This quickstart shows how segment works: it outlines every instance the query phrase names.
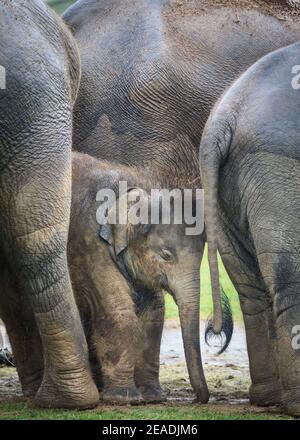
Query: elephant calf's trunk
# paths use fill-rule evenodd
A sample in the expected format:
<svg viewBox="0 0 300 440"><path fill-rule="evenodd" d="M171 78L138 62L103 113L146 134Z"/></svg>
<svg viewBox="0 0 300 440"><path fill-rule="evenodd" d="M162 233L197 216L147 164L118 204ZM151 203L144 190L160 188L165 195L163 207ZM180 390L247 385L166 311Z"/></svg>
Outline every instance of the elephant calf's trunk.
<svg viewBox="0 0 300 440"><path fill-rule="evenodd" d="M187 367L192 387L199 401L206 404L209 399L209 393L204 374L202 363L200 347L200 339L199 294L199 286L193 300L187 303L186 298L181 298L175 297L178 305L181 328Z"/></svg>

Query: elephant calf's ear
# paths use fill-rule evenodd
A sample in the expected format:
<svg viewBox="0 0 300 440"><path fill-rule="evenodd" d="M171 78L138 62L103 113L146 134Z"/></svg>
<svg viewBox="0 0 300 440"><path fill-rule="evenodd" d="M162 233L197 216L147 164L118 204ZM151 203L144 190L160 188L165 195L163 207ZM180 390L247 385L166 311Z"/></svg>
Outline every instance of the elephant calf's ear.
<svg viewBox="0 0 300 440"><path fill-rule="evenodd" d="M113 237L111 225L107 223L108 224L101 225L100 227L99 236L105 241L112 246L113 246Z"/></svg>
<svg viewBox="0 0 300 440"><path fill-rule="evenodd" d="M127 248L128 244L127 225L115 225L113 226L109 224L105 224L100 226L99 236L106 242L113 247L116 255L117 256ZM113 229L114 226L114 231Z"/></svg>
<svg viewBox="0 0 300 440"><path fill-rule="evenodd" d="M109 223L100 226L100 230L99 234L102 239L111 245L114 249L116 257L128 247L128 242L131 229L132 234L138 237L140 234L147 235L152 225L143 225L139 224L134 226L130 224L130 220L128 224L117 224L119 223L113 225ZM144 190L140 190L135 188L131 188L127 192L121 195L118 200L118 207L117 209L115 205L110 212L111 215L116 209L120 211L128 213L128 209L131 205L132 201L128 202L128 196L136 194L135 201L138 196L141 204L141 200L145 204L148 210L148 195Z"/></svg>

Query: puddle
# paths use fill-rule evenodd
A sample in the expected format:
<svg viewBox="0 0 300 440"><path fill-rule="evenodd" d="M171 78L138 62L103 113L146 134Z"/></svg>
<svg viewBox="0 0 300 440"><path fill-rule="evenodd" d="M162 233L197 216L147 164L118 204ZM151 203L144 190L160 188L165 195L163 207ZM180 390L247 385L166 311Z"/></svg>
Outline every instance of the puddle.
<svg viewBox="0 0 300 440"><path fill-rule="evenodd" d="M201 347L202 357L204 365L219 365L226 366L233 368L237 367L248 368L248 359L244 327L241 325L235 325L233 336L228 348L222 355L216 355L220 347L217 343L210 346L207 346L204 341L205 322L201 320ZM173 319L170 324L166 323L164 330L162 339L161 358L161 365L174 364L181 360L184 360L184 352L180 327Z"/></svg>
<svg viewBox="0 0 300 440"><path fill-rule="evenodd" d="M205 321L201 322L201 350L204 369L207 381L211 394L211 401L218 403L226 402L232 404L238 404L248 402L248 390L250 385L249 368L244 327L241 325L235 325L233 336L230 344L226 351L219 356L217 353L220 347L217 343L207 346L204 341ZM193 392L190 386L185 360L181 332L178 321L166 321L166 323L163 334L161 352L161 382L163 387L167 390L170 400L179 402L190 401L192 402L194 397Z"/></svg>

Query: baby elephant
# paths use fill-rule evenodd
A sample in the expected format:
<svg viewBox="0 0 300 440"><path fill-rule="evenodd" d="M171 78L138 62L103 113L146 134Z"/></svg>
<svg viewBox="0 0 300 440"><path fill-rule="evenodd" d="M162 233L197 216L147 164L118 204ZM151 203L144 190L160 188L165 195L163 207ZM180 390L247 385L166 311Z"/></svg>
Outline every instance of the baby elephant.
<svg viewBox="0 0 300 440"><path fill-rule="evenodd" d="M300 346L299 342L300 308L300 135L299 125L300 105L300 78L299 71L300 45L298 43L270 54L259 61L237 80L216 106L206 126L200 148L201 173L205 194L205 218L214 296L219 294L219 286L216 251L217 243L227 269L239 293L246 329L252 384L250 391L251 402L260 405L282 404L288 413L300 416Z"/></svg>
<svg viewBox="0 0 300 440"><path fill-rule="evenodd" d="M159 402L165 399L159 383L159 356L164 314L163 288L173 296L179 308L186 357L191 383L198 398L203 402L209 399L201 362L199 335L199 269L203 246L203 236L186 235L186 224L133 224L126 220L125 224L99 224L96 213L103 204L99 204L99 190L107 189L114 192L122 206L124 201L128 201L128 210L133 207L132 198L138 198L140 212L148 211L151 188L159 188L154 179L136 169L99 161L87 155L73 153L73 178L71 218L68 251L68 257L74 291L86 332L95 379L102 392L103 399L112 402ZM128 190L122 194L119 190L119 181L126 181ZM109 215L113 215L115 209L113 205L108 208Z"/></svg>

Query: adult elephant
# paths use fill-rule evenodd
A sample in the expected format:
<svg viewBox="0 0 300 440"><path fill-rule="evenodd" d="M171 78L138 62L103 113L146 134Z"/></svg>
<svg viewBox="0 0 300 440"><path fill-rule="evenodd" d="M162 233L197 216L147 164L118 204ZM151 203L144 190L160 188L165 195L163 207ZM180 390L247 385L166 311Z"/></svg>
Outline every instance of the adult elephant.
<svg viewBox="0 0 300 440"><path fill-rule="evenodd" d="M234 83L215 108L205 127L200 148L201 174L205 191L207 237L214 296L219 294L217 251L218 247L227 269L239 293L246 331L252 383L250 390L251 402L259 405L282 404L287 412L300 416L300 356L299 331L300 309L299 284L300 280L299 265L300 233L300 143L299 120L300 98L299 70L300 42L266 56L260 60Z"/></svg>
<svg viewBox="0 0 300 440"><path fill-rule="evenodd" d="M80 64L76 46L71 35L59 18L40 0L0 0L0 60L1 70L0 111L0 272L0 315L6 324L24 394L35 397L37 405L49 407L88 407L98 402L98 392L92 380L87 358L86 342L74 299L68 271L66 252L69 219L71 184L71 157L72 111L80 76Z"/></svg>
<svg viewBox="0 0 300 440"><path fill-rule="evenodd" d="M142 165L149 164L166 173L185 170L185 180L197 153L202 131L213 105L223 91L235 78L266 53L299 40L300 34L299 15L287 5L286 0L188 0L79 0L65 12L64 19L76 37L82 60L82 79L74 113L74 130L73 143L74 149L105 159L129 165Z"/></svg>
<svg viewBox="0 0 300 440"><path fill-rule="evenodd" d="M266 53L299 40L300 32L299 16L291 10L285 1L227 0L182 1L168 0L80 0L65 12L64 18L76 37L82 60L82 79L74 112L73 149L104 159L128 165L148 166L155 169L160 180L165 179L167 187L190 188L190 182L199 179L198 151L202 130L214 103L226 87L249 66ZM195 289L193 295L189 294L181 307L190 313L180 315L194 317L190 320L182 319L183 334L191 334L187 329L200 317L197 307L199 291ZM187 363L190 375L200 384L201 359L197 349L197 356L191 352L187 357L196 361ZM215 304L214 330L219 333L221 329L221 304L218 300ZM199 335L194 334L196 340L192 345L185 341L188 348L199 344ZM207 392L195 390L198 396L206 396Z"/></svg>

